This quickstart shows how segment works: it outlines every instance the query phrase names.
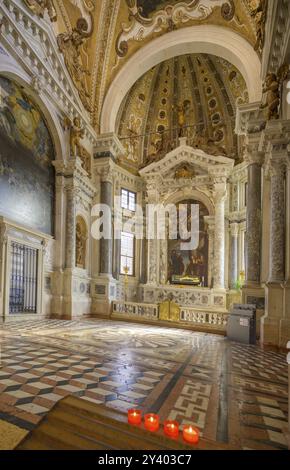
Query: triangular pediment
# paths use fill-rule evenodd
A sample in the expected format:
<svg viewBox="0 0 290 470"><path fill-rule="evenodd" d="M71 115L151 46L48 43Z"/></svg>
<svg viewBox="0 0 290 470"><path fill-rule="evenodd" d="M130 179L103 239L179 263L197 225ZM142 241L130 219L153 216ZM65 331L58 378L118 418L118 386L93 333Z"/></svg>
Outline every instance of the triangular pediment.
<svg viewBox="0 0 290 470"><path fill-rule="evenodd" d="M160 160L151 163L139 171L140 175L145 177L155 173L163 176L173 171L174 169L179 167L183 164L189 168L197 168L197 173L204 174L212 173L216 168L224 168L230 170L234 167L234 160L224 156L215 156L207 154L202 150L191 147L185 144L183 144L173 150Z"/></svg>

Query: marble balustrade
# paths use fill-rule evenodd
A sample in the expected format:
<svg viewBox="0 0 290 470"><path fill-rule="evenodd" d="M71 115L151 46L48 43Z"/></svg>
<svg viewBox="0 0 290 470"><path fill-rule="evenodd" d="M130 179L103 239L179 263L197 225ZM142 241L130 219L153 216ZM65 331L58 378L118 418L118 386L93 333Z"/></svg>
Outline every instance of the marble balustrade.
<svg viewBox="0 0 290 470"><path fill-rule="evenodd" d="M184 322L192 324L206 327L211 329L226 330L228 314L223 312L201 311L193 308L185 307L180 307L180 322ZM146 319L158 321L159 317L159 304L138 303L132 302L112 301L112 316L118 316L131 317L135 319Z"/></svg>

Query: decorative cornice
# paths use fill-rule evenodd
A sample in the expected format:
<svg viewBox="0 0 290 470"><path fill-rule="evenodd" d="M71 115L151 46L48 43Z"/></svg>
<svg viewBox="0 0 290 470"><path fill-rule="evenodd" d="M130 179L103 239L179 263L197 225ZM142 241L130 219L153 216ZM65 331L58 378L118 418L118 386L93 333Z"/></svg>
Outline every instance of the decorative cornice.
<svg viewBox="0 0 290 470"><path fill-rule="evenodd" d="M237 108L236 121L236 125L235 132L239 135L244 135L261 132L264 128L266 124L266 121L263 110L261 108L261 104L262 103L258 102L242 105Z"/></svg>
<svg viewBox="0 0 290 470"><path fill-rule="evenodd" d="M60 182L60 187L63 187L63 184L67 185L71 184L75 187L83 191L89 198L93 198L96 191L95 187L88 176L86 171L83 169L81 160L77 156L77 158L66 161L58 160L53 161L52 163L55 169L57 180L59 180L59 177L63 177L64 181Z"/></svg>
<svg viewBox="0 0 290 470"><path fill-rule="evenodd" d="M106 157L110 155L115 160L116 160L126 153L124 148L117 136L113 133L109 133L107 134L103 134L98 137L95 142L94 154L94 158L102 158Z"/></svg>

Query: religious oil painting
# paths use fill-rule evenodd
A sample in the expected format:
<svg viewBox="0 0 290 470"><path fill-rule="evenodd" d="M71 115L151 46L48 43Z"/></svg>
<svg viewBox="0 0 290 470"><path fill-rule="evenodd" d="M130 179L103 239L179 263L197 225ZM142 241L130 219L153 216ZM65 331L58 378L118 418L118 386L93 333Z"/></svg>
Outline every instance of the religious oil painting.
<svg viewBox="0 0 290 470"><path fill-rule="evenodd" d="M0 76L0 205L0 213L11 220L48 234L53 234L54 186L54 170L52 164L54 157L54 147L46 124L39 109L26 94L22 87L5 77Z"/></svg>
<svg viewBox="0 0 290 470"><path fill-rule="evenodd" d="M189 240L181 240L180 236L175 240L168 240L168 277L170 282L174 284L186 284L206 286L207 284L208 268L208 237L205 228L205 224L204 217L208 215L208 211L204 204L198 201L192 200L187 200L176 204L186 204L187 206L188 219L187 227L190 232L191 228L190 204L195 204L199 206L199 243L197 248L193 250L181 250L181 243Z"/></svg>

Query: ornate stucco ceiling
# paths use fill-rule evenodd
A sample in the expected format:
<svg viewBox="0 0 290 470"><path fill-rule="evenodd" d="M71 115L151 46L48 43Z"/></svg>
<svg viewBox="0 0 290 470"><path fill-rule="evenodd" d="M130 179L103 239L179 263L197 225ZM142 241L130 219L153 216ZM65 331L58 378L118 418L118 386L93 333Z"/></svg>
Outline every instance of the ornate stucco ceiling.
<svg viewBox="0 0 290 470"><path fill-rule="evenodd" d="M139 167L141 165L160 158L167 152L176 147L179 136L186 136L191 145L204 149L209 153L220 155L226 155L238 160L238 145L234 130L236 110L237 105L248 102L248 95L245 81L237 69L226 61L216 56L204 54L192 54L176 57L166 61L153 68L137 81L125 99L119 113L118 135L127 151L126 165Z"/></svg>
<svg viewBox="0 0 290 470"><path fill-rule="evenodd" d="M102 107L106 93L115 76L125 63L136 51L156 37L165 34L173 29L177 29L194 25L207 24L220 25L233 30L244 37L248 42L254 46L256 39L256 27L250 12L258 5L258 0L187 0L182 2L174 0L67 0L54 0L57 19L53 24L56 36L63 35L59 38L58 42L67 66L82 100L91 118L92 123L98 132ZM83 25L77 26L78 18L85 18L88 27L82 29ZM36 3L32 0L24 0L27 3Z"/></svg>

